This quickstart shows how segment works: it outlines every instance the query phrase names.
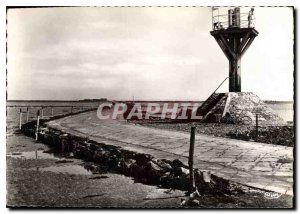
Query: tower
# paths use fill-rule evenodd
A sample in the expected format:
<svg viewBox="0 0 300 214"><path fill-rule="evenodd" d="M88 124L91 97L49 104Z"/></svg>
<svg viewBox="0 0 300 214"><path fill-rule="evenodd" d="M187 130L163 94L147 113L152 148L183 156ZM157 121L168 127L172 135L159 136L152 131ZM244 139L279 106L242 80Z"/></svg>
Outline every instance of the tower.
<svg viewBox="0 0 300 214"><path fill-rule="evenodd" d="M254 29L254 11L253 7L248 13L241 13L239 8L229 9L227 14L219 14L219 8L212 7L212 29L211 34L215 39L223 51L229 62L229 93L215 93L218 88L210 95L197 110L197 115L204 117L200 122L207 123L228 123L250 125L254 125L258 120L260 124L285 124L285 121L281 118L265 103L256 95L251 92L241 92L241 59L258 34L258 31ZM217 11L217 15L214 15L215 11Z"/></svg>
<svg viewBox="0 0 300 214"><path fill-rule="evenodd" d="M210 33L215 39L220 47L227 58L229 62L229 92L241 92L241 59L242 57L250 46L255 38L258 34L258 31L254 29L254 9L252 8L249 13L241 13L239 8L229 9L227 15L219 15L219 8L212 8L212 25L213 29ZM218 11L218 15L214 15L214 11Z"/></svg>

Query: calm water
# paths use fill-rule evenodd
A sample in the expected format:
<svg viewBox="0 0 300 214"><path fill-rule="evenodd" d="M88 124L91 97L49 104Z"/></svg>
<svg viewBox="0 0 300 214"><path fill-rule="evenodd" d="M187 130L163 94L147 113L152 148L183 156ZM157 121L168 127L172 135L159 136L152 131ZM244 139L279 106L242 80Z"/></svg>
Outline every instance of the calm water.
<svg viewBox="0 0 300 214"><path fill-rule="evenodd" d="M286 121L293 121L294 113L293 107L293 103L292 102L290 103L285 103L273 104L269 104L270 107L281 117Z"/></svg>
<svg viewBox="0 0 300 214"><path fill-rule="evenodd" d="M74 112L91 108L97 108L101 102L51 102L53 101L45 102L26 102L28 101L21 102L7 101L7 125L9 126L12 121L10 120L18 121L19 114L20 108L25 113L29 106L29 120L37 119L36 118L37 111L41 108L39 106L44 106L43 112L46 117L52 115L52 108L46 106L57 106L53 108L53 115L59 115L69 113L72 111ZM274 111L286 121L293 121L294 112L293 107L293 102L288 103L276 103L268 104ZM26 120L26 113L23 114L23 119ZM37 107L31 107L35 105ZM72 105L74 107L71 109Z"/></svg>
<svg viewBox="0 0 300 214"><path fill-rule="evenodd" d="M93 108L97 108L101 102L53 102L49 101L45 102L31 102L25 101L23 102L7 101L7 112L6 123L9 133L10 128L18 126L19 122L20 108L22 111L22 124L27 122L27 108L28 110L28 121L36 120L37 116L37 112L43 107L43 114L44 118L52 116L62 115L67 114L72 112L76 112ZM40 113L40 117L42 113L41 110Z"/></svg>

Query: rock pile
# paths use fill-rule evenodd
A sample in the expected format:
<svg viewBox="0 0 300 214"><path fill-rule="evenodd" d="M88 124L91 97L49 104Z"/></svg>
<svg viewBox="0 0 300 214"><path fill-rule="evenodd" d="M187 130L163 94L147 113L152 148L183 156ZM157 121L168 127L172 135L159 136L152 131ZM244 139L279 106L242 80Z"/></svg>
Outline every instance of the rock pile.
<svg viewBox="0 0 300 214"><path fill-rule="evenodd" d="M258 97L258 96L251 92L228 92L215 104L213 106L204 117L202 122L224 123L235 124L239 124L254 125L256 121L256 115L258 115L259 124L264 125L274 125L285 124L284 120L274 113L274 111ZM210 101L213 102L213 100Z"/></svg>

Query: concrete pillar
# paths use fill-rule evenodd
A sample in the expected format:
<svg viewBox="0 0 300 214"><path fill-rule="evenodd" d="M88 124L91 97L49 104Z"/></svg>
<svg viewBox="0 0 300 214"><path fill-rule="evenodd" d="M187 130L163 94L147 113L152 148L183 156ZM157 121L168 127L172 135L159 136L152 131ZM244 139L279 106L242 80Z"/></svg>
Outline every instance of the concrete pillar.
<svg viewBox="0 0 300 214"><path fill-rule="evenodd" d="M230 45L232 49L235 54L235 57L231 56L229 59L229 92L241 92L241 57L239 53L240 39L237 37L231 38Z"/></svg>

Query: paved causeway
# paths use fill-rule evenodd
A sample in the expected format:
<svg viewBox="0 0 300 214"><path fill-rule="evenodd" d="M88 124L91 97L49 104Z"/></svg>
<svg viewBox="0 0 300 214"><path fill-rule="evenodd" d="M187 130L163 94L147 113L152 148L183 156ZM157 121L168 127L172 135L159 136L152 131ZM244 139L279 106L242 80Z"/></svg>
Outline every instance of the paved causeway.
<svg viewBox="0 0 300 214"><path fill-rule="evenodd" d="M195 168L202 170L209 170L215 175L247 185L284 194L293 195L293 148L289 147L265 144L210 136L197 134L195 144ZM125 149L150 154L157 158L173 159L177 158L186 163L188 159L189 143L189 134L187 133L145 127L138 125L130 124L120 121L100 121L97 117L95 111L81 114L60 119L49 122L50 127L58 128L70 133L82 136L88 136L89 138L98 142L120 146Z"/></svg>

